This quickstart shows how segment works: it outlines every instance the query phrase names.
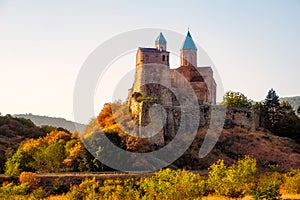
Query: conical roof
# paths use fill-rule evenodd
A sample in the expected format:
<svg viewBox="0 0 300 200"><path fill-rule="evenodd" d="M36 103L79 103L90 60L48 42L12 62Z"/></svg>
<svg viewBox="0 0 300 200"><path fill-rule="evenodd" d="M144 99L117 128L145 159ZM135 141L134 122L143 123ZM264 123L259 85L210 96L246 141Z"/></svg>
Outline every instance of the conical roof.
<svg viewBox="0 0 300 200"><path fill-rule="evenodd" d="M158 42L162 42L166 43L166 40L161 31L158 37L157 37L155 41Z"/></svg>
<svg viewBox="0 0 300 200"><path fill-rule="evenodd" d="M183 44L182 49L193 49L197 50L196 46L193 40L189 31L188 31L187 35Z"/></svg>

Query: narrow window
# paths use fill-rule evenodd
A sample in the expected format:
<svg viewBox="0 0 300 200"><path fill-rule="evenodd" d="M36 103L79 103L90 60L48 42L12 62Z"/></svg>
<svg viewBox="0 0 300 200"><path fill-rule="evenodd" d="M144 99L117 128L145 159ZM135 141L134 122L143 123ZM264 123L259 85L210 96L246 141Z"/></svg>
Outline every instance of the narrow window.
<svg viewBox="0 0 300 200"><path fill-rule="evenodd" d="M162 61L165 61L165 55L162 56Z"/></svg>

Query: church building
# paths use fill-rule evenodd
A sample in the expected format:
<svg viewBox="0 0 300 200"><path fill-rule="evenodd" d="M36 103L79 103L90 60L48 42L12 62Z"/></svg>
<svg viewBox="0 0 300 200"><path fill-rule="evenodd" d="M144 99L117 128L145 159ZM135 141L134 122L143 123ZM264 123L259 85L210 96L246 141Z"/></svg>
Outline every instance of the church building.
<svg viewBox="0 0 300 200"><path fill-rule="evenodd" d="M177 68L170 68L169 63L170 54L167 50L167 41L162 33L159 34L155 41L155 48L145 48L139 47L136 56L136 71L135 80L133 87L130 91L130 95L137 94L146 97L150 97L162 99L166 100L163 102L172 101L161 96L164 94L163 88L156 87L154 83L163 85L166 87L173 88L179 94L184 95L188 95L182 84L189 84L192 88L197 97L199 105L204 104L216 104L216 83L213 77L213 71L211 67L199 67L197 64L197 48L189 31L188 31L180 51L180 66ZM186 79L182 82L182 75ZM159 83L155 81L159 79Z"/></svg>

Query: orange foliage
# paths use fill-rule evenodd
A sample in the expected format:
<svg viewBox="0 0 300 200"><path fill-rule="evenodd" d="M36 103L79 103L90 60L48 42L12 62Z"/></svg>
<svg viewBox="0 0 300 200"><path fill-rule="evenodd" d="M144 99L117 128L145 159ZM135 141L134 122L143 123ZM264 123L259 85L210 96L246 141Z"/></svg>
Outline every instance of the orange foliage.
<svg viewBox="0 0 300 200"><path fill-rule="evenodd" d="M71 140L71 135L63 131L58 131L54 130L56 131L52 131L44 137L44 141L49 144L51 143L55 143L61 140L67 141Z"/></svg>
<svg viewBox="0 0 300 200"><path fill-rule="evenodd" d="M39 177L38 179L35 173L29 172L22 172L19 177L19 180L21 184L26 184L31 187L33 187L37 185L38 185L38 184L40 181Z"/></svg>
<svg viewBox="0 0 300 200"><path fill-rule="evenodd" d="M114 118L112 112L112 108L111 104L107 103L106 103L100 113L97 118L98 124L99 124L101 128L105 128L114 124L115 124Z"/></svg>

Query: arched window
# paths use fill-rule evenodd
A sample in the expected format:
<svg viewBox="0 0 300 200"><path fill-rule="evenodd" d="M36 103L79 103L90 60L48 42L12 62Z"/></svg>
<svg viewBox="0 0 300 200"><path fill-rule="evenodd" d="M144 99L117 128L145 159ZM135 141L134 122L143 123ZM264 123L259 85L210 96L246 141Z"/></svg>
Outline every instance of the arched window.
<svg viewBox="0 0 300 200"><path fill-rule="evenodd" d="M187 57L184 57L184 66L187 66Z"/></svg>

